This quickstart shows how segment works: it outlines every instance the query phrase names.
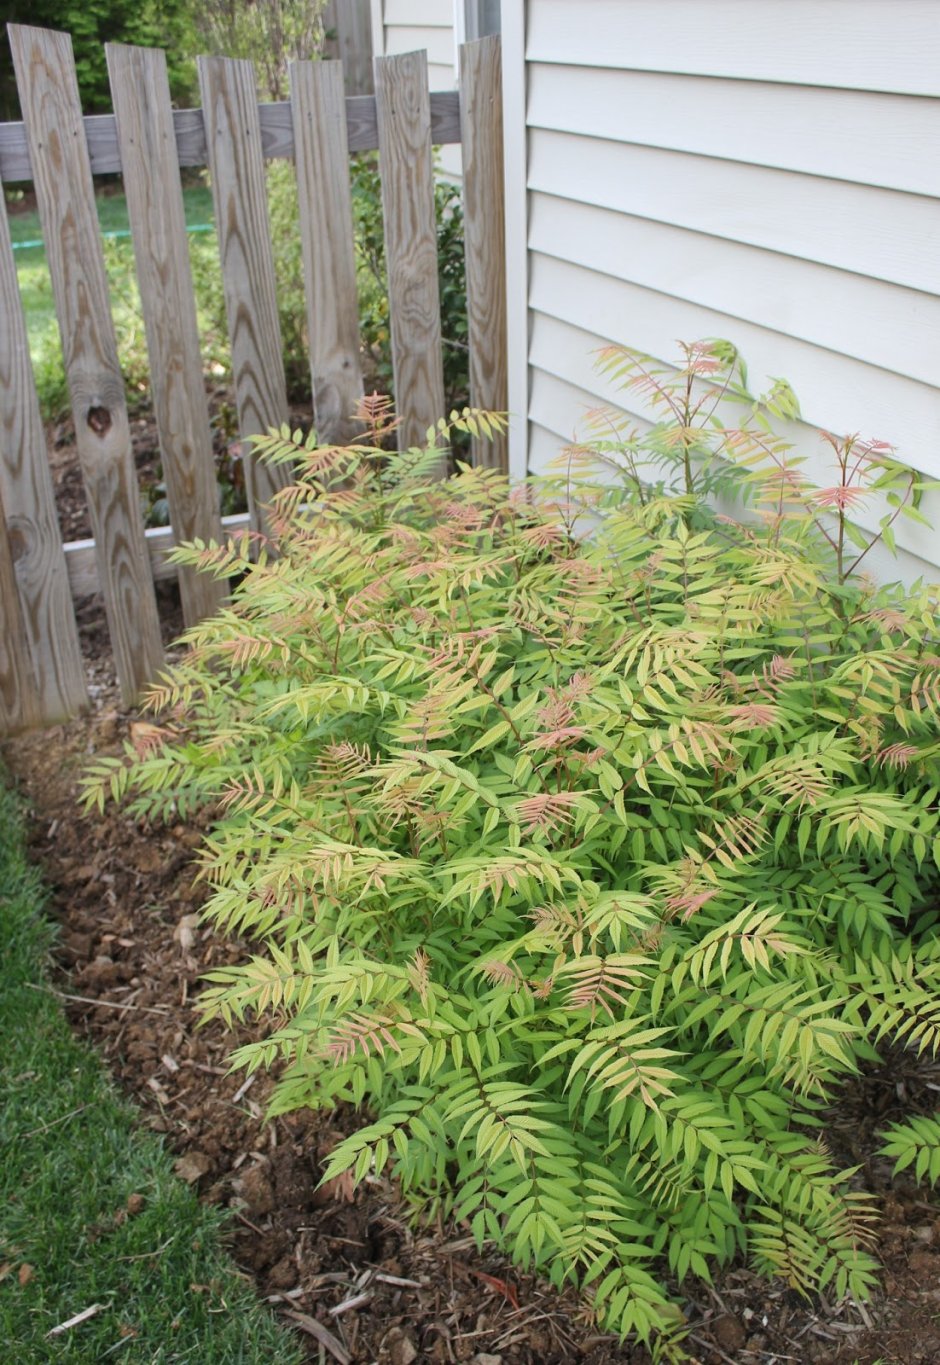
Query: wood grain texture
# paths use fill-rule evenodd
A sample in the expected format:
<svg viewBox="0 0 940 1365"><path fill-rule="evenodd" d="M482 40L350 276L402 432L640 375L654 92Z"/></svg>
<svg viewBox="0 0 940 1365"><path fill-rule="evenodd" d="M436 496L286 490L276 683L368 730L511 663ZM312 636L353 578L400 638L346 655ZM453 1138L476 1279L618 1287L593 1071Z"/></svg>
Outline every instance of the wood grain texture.
<svg viewBox="0 0 940 1365"><path fill-rule="evenodd" d="M394 382L397 412L401 420L399 442L401 449L425 443L427 429L444 415L444 396L430 120L428 104L426 53L416 52L374 60Z"/></svg>
<svg viewBox="0 0 940 1365"><path fill-rule="evenodd" d="M463 200L469 345L469 368L471 404L490 411L507 411L506 291L501 54L499 37L491 36L460 46L460 88L463 162ZM508 445L505 433L491 442L473 440L472 461L508 472Z"/></svg>
<svg viewBox="0 0 940 1365"><path fill-rule="evenodd" d="M247 61L213 57L200 59L197 64L206 125L209 162L218 235L240 431L243 440L288 422L289 414L284 371L263 157L253 65ZM264 505L291 478L288 466L269 466L253 458L245 447L246 484L253 526L262 527Z"/></svg>
<svg viewBox="0 0 940 1365"><path fill-rule="evenodd" d="M40 719L49 725L68 719L83 709L88 700L75 617L69 592L45 437L30 361L26 324L20 299L6 213L0 206L0 500L6 507L8 544L20 597Z"/></svg>
<svg viewBox="0 0 940 1365"><path fill-rule="evenodd" d="M429 67L439 76L449 71L452 89L456 87L455 59L456 55L454 29L450 22L445 27L418 25L394 25L389 23L386 15L386 32L385 55L396 55L421 51L426 53Z"/></svg>
<svg viewBox="0 0 940 1365"><path fill-rule="evenodd" d="M94 174L119 173L122 169L115 115L89 115L82 119L91 168ZM258 111L263 156L267 159L291 159L294 155L291 109L288 101L260 104ZM178 162L181 167L200 167L209 164L203 109L174 110L173 118ZM0 181L5 183L30 182L33 177L28 140L23 122L0 123ZM370 95L348 97L345 105L348 143L351 152L374 150L378 147L378 137L375 99ZM433 145L460 143L459 100L455 91L445 90L430 94L430 104Z"/></svg>
<svg viewBox="0 0 940 1365"><path fill-rule="evenodd" d="M124 700L129 704L162 667L163 655L155 596L147 560L122 377L118 361L92 181L82 129L79 96L70 38L65 34L12 25L8 29L35 176L35 187L52 283L76 431L76 443L86 492L116 669Z"/></svg>
<svg viewBox="0 0 940 1365"><path fill-rule="evenodd" d="M341 443L355 439L362 427L351 419L363 390L359 353L358 301L348 154L343 113L343 70L339 62L294 62L290 67L302 252L303 256L313 400L317 431L322 441Z"/></svg>
<svg viewBox="0 0 940 1365"><path fill-rule="evenodd" d="M106 52L124 170L123 176L150 361L150 381L171 519L178 540L220 540L221 527L211 434L205 390L179 169L176 162L166 58L163 51L108 44ZM186 566L178 573L184 618L188 626L215 612L225 595L225 584Z"/></svg>
<svg viewBox="0 0 940 1365"><path fill-rule="evenodd" d="M36 725L42 719L16 580L9 534L2 504L0 500L0 735L9 734Z"/></svg>

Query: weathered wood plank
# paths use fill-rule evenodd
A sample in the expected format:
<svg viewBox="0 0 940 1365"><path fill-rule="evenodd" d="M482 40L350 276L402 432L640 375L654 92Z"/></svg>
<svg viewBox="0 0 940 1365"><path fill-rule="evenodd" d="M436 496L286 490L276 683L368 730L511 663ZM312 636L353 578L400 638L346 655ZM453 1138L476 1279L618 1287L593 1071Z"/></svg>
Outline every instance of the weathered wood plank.
<svg viewBox="0 0 940 1365"><path fill-rule="evenodd" d="M444 397L436 231L426 53L418 52L375 59L375 74L387 272L396 409L401 420L398 439L402 449L425 443L427 429L444 415Z"/></svg>
<svg viewBox="0 0 940 1365"><path fill-rule="evenodd" d="M163 661L158 614L146 553L122 377L118 361L92 181L82 129L78 89L70 36L23 26L10 26L9 32L19 93L36 173L35 186L52 283L75 424L77 447L96 545L113 652L123 698L128 703L154 678Z"/></svg>
<svg viewBox="0 0 940 1365"><path fill-rule="evenodd" d="M166 58L162 51L110 44L106 51L123 166L123 177L149 354L151 387L171 520L179 540L220 540L221 524L210 427L204 383L180 176L176 159ZM190 625L214 613L225 595L224 583L190 568L180 569L179 580L184 619Z"/></svg>
<svg viewBox="0 0 940 1365"><path fill-rule="evenodd" d="M460 85L463 175L463 200L468 320L470 396L472 405L491 411L505 412L508 404L507 383L505 236L503 197L503 151L501 53L499 37L491 36L460 46ZM472 461L508 472L508 439L504 433L490 442L473 440Z"/></svg>
<svg viewBox="0 0 940 1365"><path fill-rule="evenodd" d="M83 121L91 169L94 174L119 173L122 169L115 119L113 115L87 115ZM266 159L293 159L294 147L290 104L286 101L259 105L259 116L263 154ZM26 130L22 122L0 123L0 183L30 182L33 177ZM174 110L173 118L179 166L204 167L208 162L205 128L202 109ZM370 95L347 97L345 109L349 150L353 152L375 150L378 146L375 98ZM433 145L458 144L461 140L458 96L455 90L431 93L430 104Z"/></svg>
<svg viewBox="0 0 940 1365"><path fill-rule="evenodd" d="M41 715L16 580L9 534L2 504L0 499L0 734L7 734L39 724Z"/></svg>
<svg viewBox="0 0 940 1365"><path fill-rule="evenodd" d="M362 427L351 419L363 390L359 353L358 302L348 155L343 114L343 70L340 62L294 62L290 68L301 233L315 421L320 440L339 443L354 439Z"/></svg>
<svg viewBox="0 0 940 1365"><path fill-rule="evenodd" d="M6 212L0 205L0 499L6 508L9 547L23 610L24 625L41 720L52 725L75 715L87 704L88 698L75 618L69 592L46 445L29 354L27 330L19 292Z"/></svg>
<svg viewBox="0 0 940 1365"><path fill-rule="evenodd" d="M276 294L276 287L254 71L250 61L203 56L197 63L204 112L233 368L234 383L241 438L264 433L287 422L289 416ZM255 460L246 449L245 460L247 492L254 525L261 527L263 505L290 480L287 466L274 467Z"/></svg>

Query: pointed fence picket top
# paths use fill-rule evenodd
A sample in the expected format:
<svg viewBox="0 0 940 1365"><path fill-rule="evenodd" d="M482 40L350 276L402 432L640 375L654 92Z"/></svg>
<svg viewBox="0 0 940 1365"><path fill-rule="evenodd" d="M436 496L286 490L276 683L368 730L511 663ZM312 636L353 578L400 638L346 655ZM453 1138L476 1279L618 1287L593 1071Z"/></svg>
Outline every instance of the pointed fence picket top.
<svg viewBox="0 0 940 1365"><path fill-rule="evenodd" d="M265 464L252 456L246 439L287 423L289 412L283 362L261 134L253 65L248 61L213 57L197 59L202 100L232 359L233 378L246 473L246 481L252 525L261 528L264 504L291 479L288 467Z"/></svg>
<svg viewBox="0 0 940 1365"><path fill-rule="evenodd" d="M445 412L431 129L426 52L416 52L375 59L375 85L394 386L398 400L399 444L402 449L423 444L428 430Z"/></svg>
<svg viewBox="0 0 940 1365"><path fill-rule="evenodd" d="M171 521L180 540L221 541L222 530L208 410L203 381L195 301L165 55L163 51L108 44L106 50L140 296L147 339L152 395ZM184 620L188 626L215 612L225 595L224 584L191 568L181 568L179 578Z"/></svg>
<svg viewBox="0 0 940 1365"><path fill-rule="evenodd" d="M8 614L0 630L12 632L14 642L22 626L36 697L36 719L50 725L69 718L87 705L88 699L75 616L56 513L54 492L44 433L29 354L27 333L6 213L0 207L0 503L10 510L10 522L4 526L6 546L15 581L7 607Z"/></svg>
<svg viewBox="0 0 940 1365"><path fill-rule="evenodd" d="M250 523L263 527L263 504L290 479L289 469L248 461L250 513L220 518L181 193L180 167L208 166L211 172L241 440L285 422L288 412L266 191L265 161L285 157L296 162L315 424L322 440L353 440L361 429L352 416L362 392L356 273L348 158L354 152L380 149L396 401L403 444L417 444L445 412L431 146L463 141L471 396L478 407L505 408L504 266L498 38L462 48L460 92L428 93L425 53L376 60L376 95L344 97L339 63L294 63L290 102L258 104L251 62L200 58L201 110L171 110L163 53L117 45L107 47L115 113L82 118L69 36L21 26L9 26L24 122L0 125L0 181L33 181L39 206L76 427L76 438L94 538L62 546L5 213L0 224L0 580L0 732L75 715L88 701L71 598L102 593L123 697L129 703L158 672L163 658L154 582L177 577L188 624L217 607L225 586L178 568L166 556L178 540L214 540ZM92 181L98 173L123 174L172 525L143 530ZM505 449L473 443L473 459L505 468Z"/></svg>
<svg viewBox="0 0 940 1365"><path fill-rule="evenodd" d="M75 425L76 442L96 545L96 557L122 698L129 704L162 666L163 654L154 587L148 566L123 381L118 359L93 186L83 128L71 39L65 34L11 24L9 34L50 272Z"/></svg>

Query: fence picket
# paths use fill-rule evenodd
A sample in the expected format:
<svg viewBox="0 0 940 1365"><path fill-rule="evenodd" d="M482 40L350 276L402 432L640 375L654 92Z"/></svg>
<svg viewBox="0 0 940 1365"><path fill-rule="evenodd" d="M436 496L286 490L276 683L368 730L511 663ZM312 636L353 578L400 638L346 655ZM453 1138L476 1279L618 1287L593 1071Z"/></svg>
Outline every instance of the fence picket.
<svg viewBox="0 0 940 1365"><path fill-rule="evenodd" d="M82 711L88 700L76 623L57 518L46 444L29 354L27 334L6 213L0 205L0 500L8 510L8 538L23 615L28 650L36 687L38 718L48 724L58 723Z"/></svg>
<svg viewBox="0 0 940 1365"><path fill-rule="evenodd" d="M359 352L358 301L342 65L337 62L293 62L290 67L291 92L308 324L311 376L316 427L321 441L341 443L355 438L361 427L350 418L363 391Z"/></svg>
<svg viewBox="0 0 940 1365"><path fill-rule="evenodd" d="M468 321L470 396L472 405L492 411L506 412L507 402L506 290L503 203L503 147L500 39L494 35L460 46L460 75L464 228ZM508 437L502 433L489 442L473 440L472 461L508 472Z"/></svg>
<svg viewBox="0 0 940 1365"><path fill-rule="evenodd" d="M424 443L427 429L444 415L444 398L435 209L426 52L417 52L374 59L386 257L396 409L400 417L399 442L402 449Z"/></svg>
<svg viewBox="0 0 940 1365"><path fill-rule="evenodd" d="M106 51L123 168L123 177L147 339L153 401L171 518L176 540L221 540L221 521L206 396L204 386L181 184L177 162L165 53L158 50L108 44ZM179 582L185 623L192 624L215 612L225 594L224 583L190 568L179 569Z"/></svg>
<svg viewBox="0 0 940 1365"><path fill-rule="evenodd" d="M16 580L9 534L3 507L0 501L0 734L9 733L35 725L42 719L30 657Z"/></svg>
<svg viewBox="0 0 940 1365"><path fill-rule="evenodd" d="M155 594L147 558L122 377L119 366L100 236L70 36L13 24L8 29L26 128L75 422L76 441L95 540L110 635L123 699L129 703L160 669L163 656Z"/></svg>
<svg viewBox="0 0 940 1365"><path fill-rule="evenodd" d="M242 439L265 432L288 421L287 400L255 78L252 62L218 57L200 57L197 64L202 98L232 358L234 386ZM258 462L245 450L246 481L253 526L262 525L261 507L290 480L289 468Z"/></svg>

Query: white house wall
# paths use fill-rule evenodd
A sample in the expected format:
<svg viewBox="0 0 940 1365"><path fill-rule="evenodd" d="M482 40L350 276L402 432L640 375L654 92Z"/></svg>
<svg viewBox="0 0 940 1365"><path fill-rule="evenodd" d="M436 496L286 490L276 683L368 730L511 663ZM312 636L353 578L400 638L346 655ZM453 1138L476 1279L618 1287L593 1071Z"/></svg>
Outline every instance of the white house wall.
<svg viewBox="0 0 940 1365"><path fill-rule="evenodd" d="M601 0L503 0L503 10L524 9L527 179L528 464L537 470L579 430L585 409L613 396L593 370L589 352L610 341L625 343L668 361L676 356L676 340L722 335L741 347L755 386L785 375L799 395L806 423L792 434L823 475L819 427L892 441L908 464L940 476L940 0ZM902 522L897 538L909 553L901 568L908 577L940 563L940 536ZM935 518L940 526L940 499L932 498Z"/></svg>

